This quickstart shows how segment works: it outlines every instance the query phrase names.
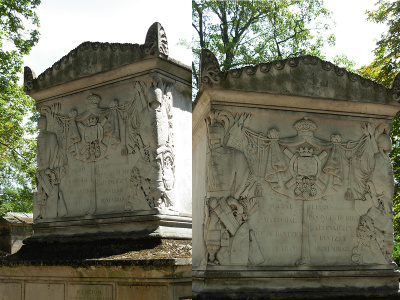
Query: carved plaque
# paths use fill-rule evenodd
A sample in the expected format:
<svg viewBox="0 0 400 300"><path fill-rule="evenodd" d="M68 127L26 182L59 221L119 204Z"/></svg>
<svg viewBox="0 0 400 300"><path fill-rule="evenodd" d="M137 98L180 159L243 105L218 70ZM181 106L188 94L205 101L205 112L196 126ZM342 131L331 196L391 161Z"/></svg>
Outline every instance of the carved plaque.
<svg viewBox="0 0 400 300"><path fill-rule="evenodd" d="M68 291L68 300L113 300L113 289L112 285L88 284L70 284Z"/></svg>
<svg viewBox="0 0 400 300"><path fill-rule="evenodd" d="M204 235L208 265L257 265L276 266L377 264L386 265L393 263L393 210L391 202L393 194L392 168L388 153L391 149L388 124L381 122L367 122L348 120L336 125L333 118L317 116L311 117L295 113L280 118L267 113L261 118L253 118L252 114L213 110L206 119L208 140L207 163L207 189L205 203ZM347 125L355 130L349 133Z"/></svg>
<svg viewBox="0 0 400 300"><path fill-rule="evenodd" d="M175 210L172 194L175 183L175 151L174 153L172 98L174 85L164 81L159 77L153 76L143 80L120 84L98 93L82 93L69 99L39 106L40 117L39 122L38 153L37 192L35 204L35 220L44 220L83 216L102 215L159 209Z"/></svg>

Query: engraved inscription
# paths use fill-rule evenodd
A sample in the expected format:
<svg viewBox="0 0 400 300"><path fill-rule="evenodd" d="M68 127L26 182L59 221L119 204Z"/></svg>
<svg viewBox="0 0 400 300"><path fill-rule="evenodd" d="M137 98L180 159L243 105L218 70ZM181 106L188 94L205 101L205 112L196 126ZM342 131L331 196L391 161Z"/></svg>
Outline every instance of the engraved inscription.
<svg viewBox="0 0 400 300"><path fill-rule="evenodd" d="M69 295L68 299L71 300L111 300L113 299L112 294L112 286L110 285L87 285L73 284L69 286Z"/></svg>
<svg viewBox="0 0 400 300"><path fill-rule="evenodd" d="M387 154L391 147L387 124L359 123L358 136L349 139L350 134L341 127L348 140L343 142L340 133L330 133L327 139L318 137L319 132L323 133L326 128L319 131L317 124L306 116L292 124L297 134L282 138L278 130L279 124L264 133L255 132L250 127L250 115L245 113L234 115L226 111L211 111L206 120L208 137L206 214L204 232L208 264L232 265L232 239L241 239L242 247L234 253L241 253L243 265L251 263L250 255L261 252L260 264L269 264L284 256L281 252L293 252L287 260L296 265L347 264L383 264L392 262L393 238L393 211L390 200L393 193L393 184L374 184L374 182L391 182L392 173ZM258 213L257 217L250 215L245 219L247 207L239 207L242 200L255 199ZM258 247L248 248L249 241ZM237 230L240 225L245 226L241 232ZM259 120L258 129L265 123ZM384 168L376 168L378 162ZM379 186L379 193L374 186Z"/></svg>

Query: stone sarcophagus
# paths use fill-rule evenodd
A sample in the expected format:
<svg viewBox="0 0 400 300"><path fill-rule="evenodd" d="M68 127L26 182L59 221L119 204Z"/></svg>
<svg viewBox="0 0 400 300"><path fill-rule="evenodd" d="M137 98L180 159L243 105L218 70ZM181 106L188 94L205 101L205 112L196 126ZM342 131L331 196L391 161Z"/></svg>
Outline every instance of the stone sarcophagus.
<svg viewBox="0 0 400 300"><path fill-rule="evenodd" d="M343 295L375 295L397 293L399 275L393 259L393 172L389 154L392 148L389 134L394 116L399 109L399 75L395 80L392 90L312 56L299 57L222 72L213 54L203 48L200 66L200 91L193 109L193 211L202 212L194 216L193 288L195 299L212 299L223 295L235 299L278 296L286 298Z"/></svg>
<svg viewBox="0 0 400 300"><path fill-rule="evenodd" d="M190 69L178 62L168 58L168 45L165 31L159 23L154 23L149 30L144 44L116 44L84 42L36 78L32 71L26 66L24 86L26 93L35 99L40 117L38 123L39 131L37 153L38 169L36 177L37 190L34 202L35 234L31 240L53 237L96 236L115 238L119 236L151 236L165 238L191 238L191 159L188 123L191 119L191 76Z"/></svg>

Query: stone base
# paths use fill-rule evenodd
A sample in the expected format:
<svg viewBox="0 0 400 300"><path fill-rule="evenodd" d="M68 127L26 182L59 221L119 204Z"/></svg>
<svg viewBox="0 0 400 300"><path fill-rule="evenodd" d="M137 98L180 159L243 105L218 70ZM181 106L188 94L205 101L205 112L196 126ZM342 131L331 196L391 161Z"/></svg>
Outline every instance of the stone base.
<svg viewBox="0 0 400 300"><path fill-rule="evenodd" d="M65 263L61 265L22 265L27 262L4 262L0 269L0 300L35 300L39 299L56 300L78 299L95 300L134 299L138 300L179 299L191 299L191 258L178 258L176 259L132 260L108 260L86 261Z"/></svg>
<svg viewBox="0 0 400 300"><path fill-rule="evenodd" d="M140 238L145 237L175 239L191 239L192 235L192 219L190 215L186 215L171 211L160 211L155 209L150 211L137 212L128 214L92 216L64 218L62 219L41 221L36 219L34 226L34 235L26 240L25 244L38 241L61 240L94 240L98 238L103 240L107 238Z"/></svg>
<svg viewBox="0 0 400 300"><path fill-rule="evenodd" d="M350 267L331 267L307 269L306 267L295 270L288 268L255 268L245 271L233 268L229 270L221 270L218 266L206 271L193 271L193 299L318 299L374 299L378 298L387 299L400 299L399 282L400 272L393 269L379 269L378 265L376 269L354 266Z"/></svg>

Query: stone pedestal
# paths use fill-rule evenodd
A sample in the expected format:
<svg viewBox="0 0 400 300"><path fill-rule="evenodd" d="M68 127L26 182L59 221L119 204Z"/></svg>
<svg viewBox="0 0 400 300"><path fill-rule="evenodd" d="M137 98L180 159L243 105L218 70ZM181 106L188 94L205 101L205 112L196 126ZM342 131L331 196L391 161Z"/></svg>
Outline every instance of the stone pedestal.
<svg viewBox="0 0 400 300"><path fill-rule="evenodd" d="M154 260L116 261L94 261L82 263L71 262L70 265L33 265L17 266L13 265L1 267L0 286L0 300L18 300L23 299L27 300L48 299L60 300L69 299L99 299L103 300L120 299L138 299L142 300L155 299L181 299L191 295L191 283L187 277L191 269L191 259L158 259Z"/></svg>
<svg viewBox="0 0 400 300"><path fill-rule="evenodd" d="M175 286L182 285L186 293L191 277L187 270L190 265L190 259L176 265L173 256L155 257L165 261L170 269L166 274L156 264L149 269L139 267L148 256L139 255L132 258L123 255L121 247L128 244L134 245L142 240L162 243L169 240L186 241L191 240L191 178L190 129L187 125L191 120L191 73L189 67L169 58L167 38L163 27L157 22L149 28L144 44L117 44L86 42L77 47L37 77L31 69L25 66L24 81L25 92L35 99L40 117L38 121L39 131L37 152L38 170L36 175L37 189L34 200L34 235L25 241L25 245L17 255L8 259L14 261L21 276L30 272L33 280L56 288L59 296L61 290L65 291L66 299L80 299L77 291L85 292L85 288L74 287L67 282L85 284L84 279L87 275L73 265L68 268L62 256L54 256L58 252L66 253L72 261L102 259L97 253L104 253L108 256L119 255L118 259L124 267L120 279L108 278L110 268L102 266L96 282L104 282L105 286L94 282L88 293L107 295L100 299L126 299L135 289L146 294L157 281L163 282L157 290L156 295L167 294L154 299L176 299L176 295L186 296L175 291ZM20 262L34 260L46 265L54 259L58 260L63 283L53 284L52 275L39 280L43 268L24 268ZM25 297L37 287L17 279ZM134 273L142 287L131 287L129 277ZM0 280L5 281L7 277L6 268L0 268ZM75 249L77 244L89 254L82 256ZM146 253L152 249L144 247L138 250ZM130 248L123 247L124 251L129 252ZM175 272L180 274L176 281ZM32 254L39 251L39 256ZM69 253L77 254L71 257Z"/></svg>
<svg viewBox="0 0 400 300"><path fill-rule="evenodd" d="M393 259L393 171L388 153L392 150L389 134L393 117L400 108L397 77L392 90L312 56L307 56L278 61L222 72L213 54L207 50L203 50L200 69L200 91L193 110L193 210L204 213L194 215L193 291L196 299L218 298L223 295L235 299L250 297L277 298L303 298L343 296L397 296L399 274Z"/></svg>

